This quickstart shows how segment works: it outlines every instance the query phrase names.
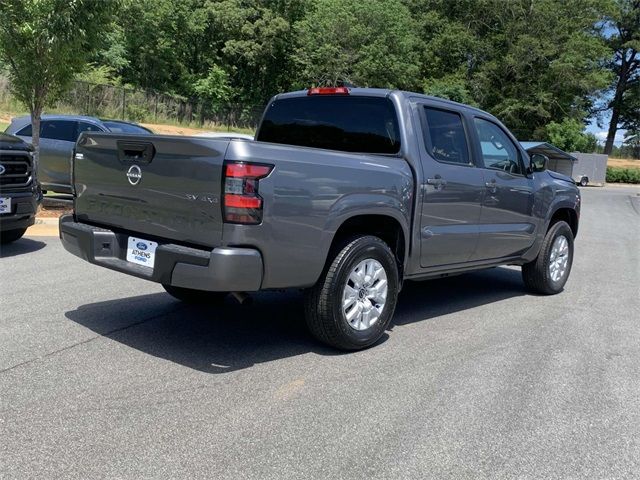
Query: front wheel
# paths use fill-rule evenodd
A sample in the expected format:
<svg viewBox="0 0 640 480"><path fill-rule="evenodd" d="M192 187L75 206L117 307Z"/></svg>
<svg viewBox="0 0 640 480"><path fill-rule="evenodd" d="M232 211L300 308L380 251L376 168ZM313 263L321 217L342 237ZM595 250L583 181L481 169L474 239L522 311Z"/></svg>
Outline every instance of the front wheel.
<svg viewBox="0 0 640 480"><path fill-rule="evenodd" d="M215 304L222 303L228 292L220 292L206 291L186 288L163 284L163 288L173 297L183 302L191 304Z"/></svg>
<svg viewBox="0 0 640 480"><path fill-rule="evenodd" d="M399 278L398 267L393 253L385 242L374 236L361 236L349 240L338 250L316 285L307 291L305 297L306 322L312 334L320 341L336 348L344 350L356 350L368 347L380 339L390 322L395 309L399 288Z"/></svg>
<svg viewBox="0 0 640 480"><path fill-rule="evenodd" d="M16 229L0 232L0 244L7 244L15 241L21 238L25 233L27 229Z"/></svg>
<svg viewBox="0 0 640 480"><path fill-rule="evenodd" d="M531 262L523 265L522 270L523 279L527 288L537 293L549 295L561 292L568 279L571 269L574 251L574 242L573 233L567 222L559 221L550 227L543 241L542 246L537 258Z"/></svg>
<svg viewBox="0 0 640 480"><path fill-rule="evenodd" d="M579 184L580 184L580 186L584 187L588 185L589 181L588 177L582 177Z"/></svg>

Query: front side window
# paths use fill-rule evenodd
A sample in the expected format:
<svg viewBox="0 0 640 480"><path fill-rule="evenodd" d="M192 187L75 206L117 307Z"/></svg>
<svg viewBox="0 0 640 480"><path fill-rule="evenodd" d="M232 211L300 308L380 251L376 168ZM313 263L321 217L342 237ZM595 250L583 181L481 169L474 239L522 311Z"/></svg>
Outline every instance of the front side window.
<svg viewBox="0 0 640 480"><path fill-rule="evenodd" d="M479 139L485 168L500 170L513 174L523 175L523 171L520 160L519 151L504 131L494 123L480 118L475 118L474 123Z"/></svg>
<svg viewBox="0 0 640 480"><path fill-rule="evenodd" d="M471 163L464 129L461 116L456 113L428 107L425 107L425 112L427 124L427 128L425 131L425 143L430 154L437 160L443 162L467 165Z"/></svg>
<svg viewBox="0 0 640 480"><path fill-rule="evenodd" d="M46 139L62 140L64 141L75 142L77 138L76 131L76 122L64 120L48 120L42 121L41 128L41 138Z"/></svg>

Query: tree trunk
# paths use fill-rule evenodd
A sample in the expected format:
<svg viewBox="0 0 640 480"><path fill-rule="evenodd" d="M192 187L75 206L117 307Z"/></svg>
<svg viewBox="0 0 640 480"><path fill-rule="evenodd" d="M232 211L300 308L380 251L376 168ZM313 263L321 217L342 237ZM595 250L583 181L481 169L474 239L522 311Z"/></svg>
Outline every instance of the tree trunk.
<svg viewBox="0 0 640 480"><path fill-rule="evenodd" d="M610 122L606 141L603 153L609 155L611 154L613 147L616 133L617 133L620 111L622 104L623 93L624 91L623 87L626 80L620 78L616 87L616 92L612 104L612 114Z"/></svg>
<svg viewBox="0 0 640 480"><path fill-rule="evenodd" d="M612 151L620 117L620 111L622 107L623 96L628 82L630 78L629 63L626 52L623 50L621 57L621 62L618 74L618 78L614 98L611 104L612 110L612 114L604 150L604 154L610 155Z"/></svg>
<svg viewBox="0 0 640 480"><path fill-rule="evenodd" d="M35 166L37 170L39 158L40 129L42 111L42 107L37 106L32 108L30 114L31 114L32 136L32 144L34 148L34 154Z"/></svg>

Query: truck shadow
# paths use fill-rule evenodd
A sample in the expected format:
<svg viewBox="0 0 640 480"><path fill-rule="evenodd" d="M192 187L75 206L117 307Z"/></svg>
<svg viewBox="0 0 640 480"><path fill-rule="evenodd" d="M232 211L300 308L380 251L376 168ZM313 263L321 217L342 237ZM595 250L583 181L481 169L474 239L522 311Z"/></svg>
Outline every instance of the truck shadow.
<svg viewBox="0 0 640 480"><path fill-rule="evenodd" d="M46 243L38 240L34 240L27 238L22 238L10 244L0 246L0 258L6 258L26 254L37 251L45 247Z"/></svg>
<svg viewBox="0 0 640 480"><path fill-rule="evenodd" d="M403 325L461 311L515 297L529 294L524 286L519 268L498 267L496 268L449 277L418 282L406 282L399 300L391 327Z"/></svg>
<svg viewBox="0 0 640 480"><path fill-rule="evenodd" d="M250 367L257 364L312 352L321 355L339 355L343 353L320 344L311 337L305 327L302 294L296 290L283 293L267 292L256 294L252 305L239 305L229 297L223 306L194 306L182 304L164 293L146 295L84 305L65 314L67 318L101 335L151 355L207 373L225 373ZM403 290L391 328L420 321L525 294L518 271L500 268L492 270L427 282L408 282ZM386 334L379 343L388 340Z"/></svg>

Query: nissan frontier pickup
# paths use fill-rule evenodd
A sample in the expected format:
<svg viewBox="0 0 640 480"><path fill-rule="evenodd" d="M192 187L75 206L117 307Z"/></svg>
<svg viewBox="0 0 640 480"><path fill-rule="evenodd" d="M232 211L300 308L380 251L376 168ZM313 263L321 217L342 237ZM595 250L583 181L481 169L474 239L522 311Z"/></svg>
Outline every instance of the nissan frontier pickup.
<svg viewBox="0 0 640 480"><path fill-rule="evenodd" d="M410 92L366 88L324 87L277 95L269 101L254 140L83 132L77 142L72 169L74 213L60 218L60 237L66 250L91 263L161 284L173 296L184 301L213 302L231 292L237 295L263 290L302 289L305 293L306 323L318 340L342 350L357 350L374 344L389 326L403 282L451 275L503 265L520 265L525 286L541 295L561 293L570 273L580 214L580 193L571 179L546 169L546 156L528 154L505 126L492 115L466 105Z"/></svg>

